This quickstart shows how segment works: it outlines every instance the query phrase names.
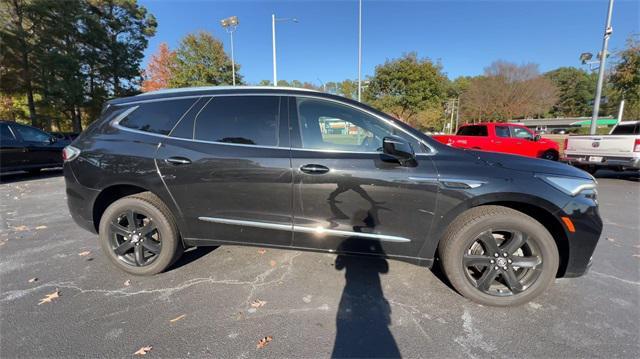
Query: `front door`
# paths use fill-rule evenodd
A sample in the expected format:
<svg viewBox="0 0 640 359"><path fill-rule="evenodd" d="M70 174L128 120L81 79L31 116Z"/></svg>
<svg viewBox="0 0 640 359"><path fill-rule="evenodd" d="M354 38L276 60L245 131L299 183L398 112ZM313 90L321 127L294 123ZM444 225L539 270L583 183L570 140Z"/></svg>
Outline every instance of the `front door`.
<svg viewBox="0 0 640 359"><path fill-rule="evenodd" d="M26 148L24 165L36 167L39 165L50 165L58 163L62 166L62 157L61 150L52 140L52 136L45 132L32 127L20 125L12 125L12 129L16 131Z"/></svg>
<svg viewBox="0 0 640 359"><path fill-rule="evenodd" d="M437 189L436 172L428 153L428 148L386 121L352 106L329 100L309 97L291 98L290 110L292 151L292 164L294 179L294 247L318 248L338 251L415 257L427 238L435 210ZM382 138L391 135L401 136L409 140L418 154L416 162L406 166L390 161L381 152Z"/></svg>
<svg viewBox="0 0 640 359"><path fill-rule="evenodd" d="M211 239L231 243L257 243L290 246L292 238L291 188L292 182L286 106L281 106L281 98L277 96L244 95L240 96L218 96L200 99L206 103L201 109L192 109L174 129L175 135L183 138L169 138L164 140L157 153L157 163L162 177L179 208L185 225L182 231L187 239L194 241Z"/></svg>

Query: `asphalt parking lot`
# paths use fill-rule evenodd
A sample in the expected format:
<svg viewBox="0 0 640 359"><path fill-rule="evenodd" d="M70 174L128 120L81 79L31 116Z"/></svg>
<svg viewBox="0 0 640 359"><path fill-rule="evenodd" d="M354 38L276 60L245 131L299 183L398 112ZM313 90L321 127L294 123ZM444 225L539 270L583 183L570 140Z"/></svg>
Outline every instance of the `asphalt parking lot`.
<svg viewBox="0 0 640 359"><path fill-rule="evenodd" d="M37 176L14 174L0 177L0 357L128 357L142 347L151 346L148 357L327 357L331 355L357 357L386 356L423 357L631 357L640 358L640 177L636 174L603 173L598 176L601 211L605 226L590 272L582 278L557 280L554 286L536 301L513 309L488 308L471 303L453 291L430 270L402 262L292 251L229 246L191 250L168 272L152 277L133 277L113 267L100 252L95 236L74 225L67 211L63 179L59 171L49 171ZM264 349L256 349L257 342L268 335L273 338ZM59 297L39 305L40 300L57 290Z"/></svg>

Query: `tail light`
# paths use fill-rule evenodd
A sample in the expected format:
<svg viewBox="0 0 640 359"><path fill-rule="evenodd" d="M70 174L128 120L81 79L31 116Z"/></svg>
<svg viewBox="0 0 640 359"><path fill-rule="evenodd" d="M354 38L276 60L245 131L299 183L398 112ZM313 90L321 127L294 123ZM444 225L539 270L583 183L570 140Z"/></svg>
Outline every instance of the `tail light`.
<svg viewBox="0 0 640 359"><path fill-rule="evenodd" d="M74 160L81 152L78 148L71 146L66 146L62 151L62 157L64 162L66 162Z"/></svg>
<svg viewBox="0 0 640 359"><path fill-rule="evenodd" d="M640 139L635 139L634 146L634 150L632 151L636 152L640 152Z"/></svg>

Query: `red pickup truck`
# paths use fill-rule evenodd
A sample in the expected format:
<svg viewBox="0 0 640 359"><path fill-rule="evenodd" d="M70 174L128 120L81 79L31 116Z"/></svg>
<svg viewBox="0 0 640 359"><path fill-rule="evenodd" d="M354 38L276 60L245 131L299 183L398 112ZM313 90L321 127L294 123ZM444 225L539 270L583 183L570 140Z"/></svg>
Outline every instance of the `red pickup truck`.
<svg viewBox="0 0 640 359"><path fill-rule="evenodd" d="M474 149L486 151L502 152L557 161L559 157L559 147L557 143L551 140L541 138L526 127L517 124L497 123L480 123L478 124L470 124L461 126L455 135L436 135L432 137L442 143L454 147Z"/></svg>

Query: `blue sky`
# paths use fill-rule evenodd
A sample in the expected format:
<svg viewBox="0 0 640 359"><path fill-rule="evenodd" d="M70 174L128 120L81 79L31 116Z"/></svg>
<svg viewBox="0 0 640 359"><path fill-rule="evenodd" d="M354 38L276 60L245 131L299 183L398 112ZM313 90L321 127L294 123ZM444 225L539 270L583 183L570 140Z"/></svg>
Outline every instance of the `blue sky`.
<svg viewBox="0 0 640 359"><path fill-rule="evenodd" d="M363 77L374 73L375 66L410 51L440 62L449 77L480 74L492 61L500 59L518 63L532 62L539 64L542 72L562 66L579 66L579 53L588 51L596 53L600 50L608 0L579 1L379 1L363 0ZM235 58L242 66L241 72L250 84L272 78L271 31L271 13L281 17L296 17L300 23L285 22L277 24L278 79L307 81L315 83L357 78L357 1L212 1L140 0L142 4L158 18L159 27L146 52L145 64L161 42L166 42L174 49L185 34L201 30L209 31L222 40L229 52L229 35L220 27L219 20L232 15L239 16L240 25L234 36ZM614 33L610 41L610 50L621 49L626 38L633 33L640 33L640 0L617 0L614 7L613 22Z"/></svg>

